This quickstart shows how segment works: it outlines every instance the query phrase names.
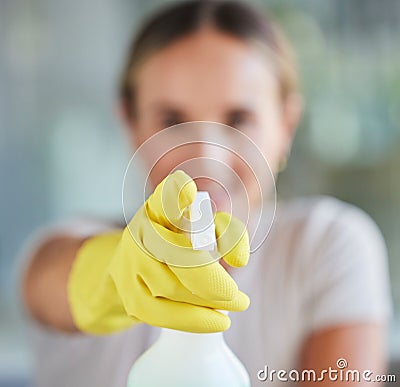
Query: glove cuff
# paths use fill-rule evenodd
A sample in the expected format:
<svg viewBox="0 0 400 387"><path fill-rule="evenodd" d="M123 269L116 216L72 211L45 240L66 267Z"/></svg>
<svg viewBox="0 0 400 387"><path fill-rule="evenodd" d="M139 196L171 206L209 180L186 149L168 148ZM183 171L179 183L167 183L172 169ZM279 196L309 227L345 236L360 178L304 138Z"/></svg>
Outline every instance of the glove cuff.
<svg viewBox="0 0 400 387"><path fill-rule="evenodd" d="M108 266L122 235L122 230L95 236L88 239L84 242L78 251L70 272L67 289L70 308L73 319L76 325L81 331L92 334L107 334L123 330L138 322L127 315L116 289L115 285L107 270Z"/></svg>

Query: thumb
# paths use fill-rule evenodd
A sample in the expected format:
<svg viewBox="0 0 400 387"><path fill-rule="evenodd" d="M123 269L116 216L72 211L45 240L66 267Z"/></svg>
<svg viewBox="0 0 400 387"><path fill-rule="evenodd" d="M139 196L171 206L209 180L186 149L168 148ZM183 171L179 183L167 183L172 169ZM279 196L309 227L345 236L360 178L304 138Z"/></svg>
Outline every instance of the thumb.
<svg viewBox="0 0 400 387"><path fill-rule="evenodd" d="M180 222L183 214L183 210L194 201L197 191L197 186L191 177L182 170L177 170L163 179L163 180L156 188L145 203L145 207L147 215L150 219L159 224L174 231L180 230Z"/></svg>

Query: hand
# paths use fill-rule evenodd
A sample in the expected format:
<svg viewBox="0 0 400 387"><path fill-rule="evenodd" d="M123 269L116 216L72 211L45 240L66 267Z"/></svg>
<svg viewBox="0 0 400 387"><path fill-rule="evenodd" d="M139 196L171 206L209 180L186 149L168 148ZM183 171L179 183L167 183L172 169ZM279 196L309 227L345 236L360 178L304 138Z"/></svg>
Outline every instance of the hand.
<svg viewBox="0 0 400 387"><path fill-rule="evenodd" d="M69 289L71 310L77 326L83 331L94 333L111 333L141 322L152 325L192 332L214 332L227 330L230 325L230 318L214 309L242 311L248 308L249 302L247 295L240 291L232 278L217 260L210 256L210 251L192 250L190 241L179 228L183 210L194 201L197 190L194 181L182 171L176 171L162 181L123 231L93 237L84 243L79 252L70 276ZM217 212L214 219L217 239L217 250L227 264L236 267L246 266L249 258L249 241L246 229L242 222L224 212Z"/></svg>

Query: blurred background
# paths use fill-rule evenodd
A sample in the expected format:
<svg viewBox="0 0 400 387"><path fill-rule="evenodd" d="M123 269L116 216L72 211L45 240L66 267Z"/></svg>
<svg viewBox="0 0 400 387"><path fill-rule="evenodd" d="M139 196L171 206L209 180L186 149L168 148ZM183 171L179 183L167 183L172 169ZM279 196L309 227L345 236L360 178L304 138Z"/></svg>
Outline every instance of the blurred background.
<svg viewBox="0 0 400 387"><path fill-rule="evenodd" d="M17 282L18 261L24 241L39 227L72 217L91 214L107 218L122 219L121 198L121 184L128 157L123 133L115 114L116 83L128 42L140 20L164 2L144 0L74 0L62 1L40 0L1 0L0 9L0 387L28 386L32 364L18 303ZM400 370L400 178L399 169L400 163L400 0L264 0L256 3L268 10L280 21L296 48L306 102L306 111L289 163L278 184L278 191L281 198L310 194L329 194L359 206L371 215L380 227L387 243L395 313L388 344L394 373Z"/></svg>

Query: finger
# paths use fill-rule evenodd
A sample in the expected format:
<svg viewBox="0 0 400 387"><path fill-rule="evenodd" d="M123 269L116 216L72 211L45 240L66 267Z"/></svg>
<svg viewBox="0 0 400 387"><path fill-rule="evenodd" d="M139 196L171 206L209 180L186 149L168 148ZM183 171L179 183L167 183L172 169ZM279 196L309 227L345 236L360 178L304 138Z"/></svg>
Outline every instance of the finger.
<svg viewBox="0 0 400 387"><path fill-rule="evenodd" d="M217 241L217 248L226 263L234 267L244 267L248 262L250 254L250 250L248 233L245 224L235 217L225 212L217 212L214 219Z"/></svg>
<svg viewBox="0 0 400 387"><path fill-rule="evenodd" d="M238 289L237 284L223 267L211 256L210 252L203 250L192 250L191 243L185 235L174 232L156 223L149 221L145 221L142 226L143 230L142 241L144 248L153 256L162 262L167 263L170 269L187 289L202 298L213 300L223 300L228 301L233 299L237 295Z"/></svg>
<svg viewBox="0 0 400 387"><path fill-rule="evenodd" d="M161 297L169 299L175 301L200 306L221 310L224 310L237 312L246 310L250 304L250 300L248 296L243 292L239 291L236 297L229 301L219 301L201 298L194 294L193 294L185 288L181 288L177 291L172 291L170 294L169 289L166 289L162 286L160 287L152 285L148 287L150 288L151 292L154 297Z"/></svg>
<svg viewBox="0 0 400 387"><path fill-rule="evenodd" d="M144 247L151 255L159 260L168 264L169 268L186 288L195 294L202 298L213 300L232 300L237 294L238 288L235 282L223 267L217 262L213 258L208 251L200 250L192 250L191 243L183 234L176 233L163 227L156 223L150 221L143 224L143 229L142 242Z"/></svg>
<svg viewBox="0 0 400 387"><path fill-rule="evenodd" d="M143 272L142 277L153 297L163 297L174 301L183 302L205 307L233 311L242 311L248 308L250 301L248 297L245 293L238 291L237 295L230 300L216 300L200 297L196 294L194 294L182 284L176 275L170 269L166 264L160 262L154 261L150 271Z"/></svg>
<svg viewBox="0 0 400 387"><path fill-rule="evenodd" d="M144 218L140 226L141 231L140 240L140 244L147 253L162 262L164 262L170 266L182 266L187 267L203 265L215 260L208 251L200 250L193 250L191 243L185 235L170 230L161 225L146 218Z"/></svg>
<svg viewBox="0 0 400 387"><path fill-rule="evenodd" d="M236 283L223 267L218 262L214 262L203 266L191 267L170 267L170 270L177 276L179 280L189 291L203 299L219 301L231 301L238 295L238 287Z"/></svg>
<svg viewBox="0 0 400 387"><path fill-rule="evenodd" d="M250 300L248 296L243 291L238 291L237 296L230 301L208 301L203 304L202 299L196 300L196 304L210 307L215 309L231 311L236 312L244 311L248 308L250 304ZM182 300L182 302L189 302L189 300L187 301Z"/></svg>
<svg viewBox="0 0 400 387"><path fill-rule="evenodd" d="M224 331L230 327L230 321L229 317L215 310L205 307L174 301L164 298L153 297L144 280L141 285L141 296L137 297L137 301L135 307L135 314L131 317L139 317L140 320L152 325L189 332L202 333L210 333Z"/></svg>
<svg viewBox="0 0 400 387"><path fill-rule="evenodd" d="M247 310L250 304L250 300L248 296L248 295L241 291L239 291L237 296L231 301L227 301L217 302L211 307L218 309L232 311L236 311L238 312Z"/></svg>
<svg viewBox="0 0 400 387"><path fill-rule="evenodd" d="M168 228L175 231L180 230L180 224L183 212L183 210L193 202L197 192L197 188L195 183L190 176L180 169L165 177L164 179L156 188L145 203L145 207L148 217L155 222Z"/></svg>

